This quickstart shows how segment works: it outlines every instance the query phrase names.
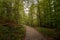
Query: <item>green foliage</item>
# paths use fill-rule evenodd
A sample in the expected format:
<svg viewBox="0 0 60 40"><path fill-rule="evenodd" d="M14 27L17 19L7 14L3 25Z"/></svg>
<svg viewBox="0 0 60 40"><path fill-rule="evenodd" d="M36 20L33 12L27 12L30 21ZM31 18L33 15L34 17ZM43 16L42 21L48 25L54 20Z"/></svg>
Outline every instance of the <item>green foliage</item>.
<svg viewBox="0 0 60 40"><path fill-rule="evenodd" d="M23 27L19 26L19 27L7 26L1 26L0 24L0 40L22 40L24 38L24 34L25 32Z"/></svg>
<svg viewBox="0 0 60 40"><path fill-rule="evenodd" d="M15 0L11 1L12 0L6 0L4 1L0 0L0 21L5 21L3 22L10 21L14 21L16 23L20 23L20 19L22 12L21 14L22 11L20 10L23 10L23 5L21 4L23 4L21 0L17 0L19 1ZM20 4L20 2L21 2L21 3Z"/></svg>
<svg viewBox="0 0 60 40"><path fill-rule="evenodd" d="M60 36L60 5L58 4L60 4L59 0L44 0L42 1L38 1L38 17L37 15L40 25L40 26L48 28L52 28L55 29L53 28L57 29L55 30L58 36L56 36L56 40L60 39L59 34ZM46 29L46 31L47 31L47 30ZM44 32L45 32L45 31L44 30ZM46 34L47 34L47 33L46 32ZM49 34L48 33L48 35L49 35Z"/></svg>
<svg viewBox="0 0 60 40"><path fill-rule="evenodd" d="M54 2L52 3L52 0L43 0L43 1L38 3L38 10L39 11L38 14L39 16L38 16L38 20L40 20L40 26L43 26L43 27L48 27L48 28L55 28L55 25L56 23L55 24L56 14L55 14L55 9L54 9L54 6L55 6ZM52 11L53 9L54 11ZM52 3L52 4L51 4ZM52 6L53 6L53 7Z"/></svg>
<svg viewBox="0 0 60 40"><path fill-rule="evenodd" d="M0 0L0 40L22 40L24 36L24 33L25 33L24 28L22 26L21 27L19 26L19 27L17 26L16 28L15 25L18 25L18 24L20 25L20 7L24 7L20 5L22 4L22 1L21 0ZM23 8L21 8L23 10ZM12 26L13 24L14 26ZM8 25L10 25L8 26ZM20 3L21 2L21 3ZM22 14L22 13L21 13ZM6 24L6 25L5 25ZM15 25L14 24L15 24ZM4 26L3 26L4 25Z"/></svg>
<svg viewBox="0 0 60 40"><path fill-rule="evenodd" d="M36 29L43 34L48 37L55 38L56 38L57 34L54 29L50 29L41 27L37 27Z"/></svg>

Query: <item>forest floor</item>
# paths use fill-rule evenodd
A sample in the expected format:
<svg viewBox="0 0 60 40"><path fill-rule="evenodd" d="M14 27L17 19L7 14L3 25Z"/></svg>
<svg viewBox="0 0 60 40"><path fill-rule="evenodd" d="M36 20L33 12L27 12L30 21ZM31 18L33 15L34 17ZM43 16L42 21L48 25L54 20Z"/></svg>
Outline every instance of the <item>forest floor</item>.
<svg viewBox="0 0 60 40"><path fill-rule="evenodd" d="M32 27L24 25L24 26L26 29L26 31L25 40L46 40L46 38L40 33Z"/></svg>
<svg viewBox="0 0 60 40"><path fill-rule="evenodd" d="M55 29L46 28L42 27L36 27L35 29L41 33L45 36L47 40L55 40L55 39L57 35L56 31L55 30Z"/></svg>

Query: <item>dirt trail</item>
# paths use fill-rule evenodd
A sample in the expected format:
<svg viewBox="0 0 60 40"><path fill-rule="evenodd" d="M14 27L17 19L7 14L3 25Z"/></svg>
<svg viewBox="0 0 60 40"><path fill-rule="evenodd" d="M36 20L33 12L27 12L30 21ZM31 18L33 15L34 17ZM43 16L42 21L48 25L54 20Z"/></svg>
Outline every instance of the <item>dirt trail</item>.
<svg viewBox="0 0 60 40"><path fill-rule="evenodd" d="M43 35L33 28L28 26L24 26L26 25L23 26L26 28L26 33L25 40L46 40Z"/></svg>

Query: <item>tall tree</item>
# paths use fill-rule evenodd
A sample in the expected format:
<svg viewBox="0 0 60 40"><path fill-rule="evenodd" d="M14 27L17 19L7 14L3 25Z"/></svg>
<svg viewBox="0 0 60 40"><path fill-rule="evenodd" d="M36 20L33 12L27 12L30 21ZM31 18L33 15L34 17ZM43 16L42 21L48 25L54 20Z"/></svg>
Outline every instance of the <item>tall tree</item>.
<svg viewBox="0 0 60 40"><path fill-rule="evenodd" d="M60 2L59 3L60 0L55 0L55 5L56 17L56 26L57 24L56 29L57 33L56 40L59 40L60 39L59 35L60 37L60 4L59 6Z"/></svg>
<svg viewBox="0 0 60 40"><path fill-rule="evenodd" d="M55 25L55 12L54 12L54 1L53 0L41 0L41 1L38 1L38 20L41 20L39 21L40 26L42 25L42 26L45 26L45 27L51 27L51 28L56 26L54 26ZM52 26L52 27L51 26Z"/></svg>

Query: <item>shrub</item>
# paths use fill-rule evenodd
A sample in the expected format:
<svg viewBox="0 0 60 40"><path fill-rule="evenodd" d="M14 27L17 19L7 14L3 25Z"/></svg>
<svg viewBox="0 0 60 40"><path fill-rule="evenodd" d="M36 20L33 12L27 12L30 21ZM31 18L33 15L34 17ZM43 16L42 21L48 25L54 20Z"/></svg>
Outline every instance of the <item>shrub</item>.
<svg viewBox="0 0 60 40"><path fill-rule="evenodd" d="M4 26L0 25L0 40L22 40L24 36L24 32L25 32L23 27L18 27L8 26Z"/></svg>

